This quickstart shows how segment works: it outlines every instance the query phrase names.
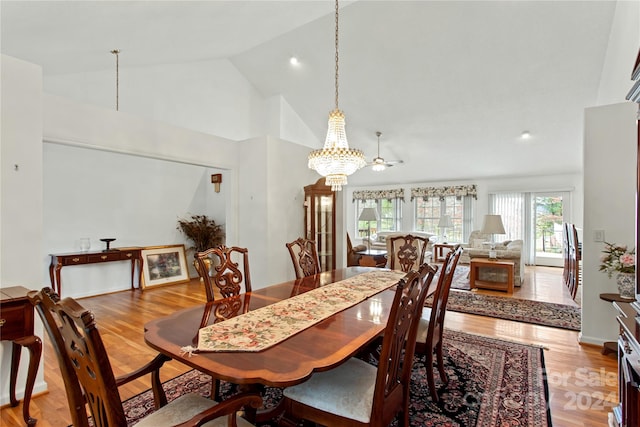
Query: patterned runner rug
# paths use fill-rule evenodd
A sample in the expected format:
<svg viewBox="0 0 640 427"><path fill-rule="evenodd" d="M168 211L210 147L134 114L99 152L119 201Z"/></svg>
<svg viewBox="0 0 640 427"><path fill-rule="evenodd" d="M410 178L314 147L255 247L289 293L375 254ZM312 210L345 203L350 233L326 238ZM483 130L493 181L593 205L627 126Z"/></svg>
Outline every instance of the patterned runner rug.
<svg viewBox="0 0 640 427"><path fill-rule="evenodd" d="M581 314L580 307L560 304L479 294L474 292L451 290L447 306L447 310L517 321L579 331L581 327ZM433 299L429 298L425 303L430 308Z"/></svg>
<svg viewBox="0 0 640 427"><path fill-rule="evenodd" d="M503 426L521 426L538 427L551 426L550 414L548 408L548 393L542 348L519 344L450 330L446 330L444 345L445 368L450 382L445 387L436 372L436 382L440 399L440 403L434 403L430 398L422 360L415 358L412 377L410 414L411 427L434 426L492 427ZM195 392L209 397L211 382L211 377L193 370L166 382L164 386L170 401L187 392ZM130 426L145 415L153 411L153 393L149 390L125 401L124 405ZM274 406L281 396L281 389L267 388L265 396L265 406ZM222 392L228 394L232 388L228 383L222 381Z"/></svg>

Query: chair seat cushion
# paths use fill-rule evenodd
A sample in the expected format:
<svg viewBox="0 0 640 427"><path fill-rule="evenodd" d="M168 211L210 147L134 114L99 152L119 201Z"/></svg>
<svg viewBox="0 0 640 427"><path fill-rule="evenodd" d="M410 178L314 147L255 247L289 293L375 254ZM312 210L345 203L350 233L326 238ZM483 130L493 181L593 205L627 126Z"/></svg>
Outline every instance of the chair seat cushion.
<svg viewBox="0 0 640 427"><path fill-rule="evenodd" d="M173 426L187 421L201 412L216 405L217 402L194 393L188 393L178 398L142 419L135 427L158 427ZM227 427L228 416L223 416L210 421L204 424L205 427ZM238 415L237 420L238 427L250 427L253 425Z"/></svg>
<svg viewBox="0 0 640 427"><path fill-rule="evenodd" d="M430 308L424 307L422 316L419 322L418 329L416 337L416 342L426 343L426 342L429 325L429 321L431 314Z"/></svg>
<svg viewBox="0 0 640 427"><path fill-rule="evenodd" d="M376 367L356 358L352 358L336 368L326 371L314 373L309 380L301 384L287 388L283 392L286 397L290 399L320 410L365 423L369 423L371 412L377 372Z"/></svg>

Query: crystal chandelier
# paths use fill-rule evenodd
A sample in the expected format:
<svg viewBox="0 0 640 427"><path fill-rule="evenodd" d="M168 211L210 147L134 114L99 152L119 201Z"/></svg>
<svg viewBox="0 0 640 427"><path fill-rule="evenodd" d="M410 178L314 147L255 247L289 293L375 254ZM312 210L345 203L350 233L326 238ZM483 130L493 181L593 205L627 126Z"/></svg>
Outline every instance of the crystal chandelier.
<svg viewBox="0 0 640 427"><path fill-rule="evenodd" d="M331 186L333 191L340 191L343 185L347 185L347 176L366 165L363 151L349 148L345 130L345 116L338 106L338 78L339 63L338 40L339 29L338 25L339 17L338 0L336 0L335 11L335 109L330 113L328 123L328 130L323 149L314 151L309 154L308 161L309 168L316 170L319 174L326 177L326 184Z"/></svg>

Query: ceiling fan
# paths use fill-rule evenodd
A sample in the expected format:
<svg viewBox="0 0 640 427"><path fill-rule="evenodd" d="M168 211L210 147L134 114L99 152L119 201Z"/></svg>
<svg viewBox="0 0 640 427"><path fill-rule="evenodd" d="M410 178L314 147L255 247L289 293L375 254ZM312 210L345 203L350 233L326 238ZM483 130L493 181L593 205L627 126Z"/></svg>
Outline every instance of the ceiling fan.
<svg viewBox="0 0 640 427"><path fill-rule="evenodd" d="M394 165L403 163L403 160L393 160L385 161L380 155L380 140L381 132L377 130L376 134L377 138L377 156L371 162L366 165L368 166L372 166L372 170L377 172L382 171L386 168Z"/></svg>

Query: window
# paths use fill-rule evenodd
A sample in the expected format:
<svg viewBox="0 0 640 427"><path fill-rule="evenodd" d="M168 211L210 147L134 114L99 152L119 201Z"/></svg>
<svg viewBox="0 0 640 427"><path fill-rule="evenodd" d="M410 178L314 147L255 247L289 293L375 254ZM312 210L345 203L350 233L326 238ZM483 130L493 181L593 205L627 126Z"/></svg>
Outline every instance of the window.
<svg viewBox="0 0 640 427"><path fill-rule="evenodd" d="M402 202L404 202L404 189L369 190L354 191L353 196L353 201L356 202L355 216L355 222L357 229L355 235L361 238L368 235L370 226L370 234L374 234L380 231L395 231L400 230L402 221ZM360 221L359 218L362 211L365 207L376 209L378 221Z"/></svg>
<svg viewBox="0 0 640 427"><path fill-rule="evenodd" d="M402 221L402 204L398 202L401 200L400 199L357 200L356 211L357 236L361 238L366 237L369 231L369 221L358 221L360 214L365 207L371 207L375 208L377 212L378 220L370 222L370 234L372 235L380 231L396 231L400 229L400 225Z"/></svg>
<svg viewBox="0 0 640 427"><path fill-rule="evenodd" d="M446 196L440 198L434 197L426 198L417 198L414 200L415 214L415 219L414 223L415 230L427 232L439 236L446 236L446 241L459 242L465 241L464 236L468 235L469 231L465 233L471 222L470 208L471 202L471 196L460 197L452 196ZM444 215L450 215L453 227L442 230L438 226L439 220ZM466 216L465 212L469 212Z"/></svg>
<svg viewBox="0 0 640 427"><path fill-rule="evenodd" d="M429 187L411 188L411 199L414 203L414 230L431 233L437 236L446 237L446 241L459 242L466 241L471 230L473 199L477 199L477 189L475 185L463 185L459 186ZM439 219L445 215L450 215L453 226L444 230L438 228Z"/></svg>

